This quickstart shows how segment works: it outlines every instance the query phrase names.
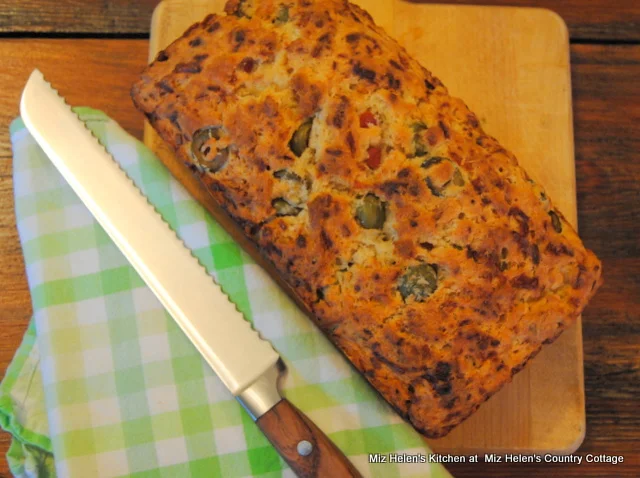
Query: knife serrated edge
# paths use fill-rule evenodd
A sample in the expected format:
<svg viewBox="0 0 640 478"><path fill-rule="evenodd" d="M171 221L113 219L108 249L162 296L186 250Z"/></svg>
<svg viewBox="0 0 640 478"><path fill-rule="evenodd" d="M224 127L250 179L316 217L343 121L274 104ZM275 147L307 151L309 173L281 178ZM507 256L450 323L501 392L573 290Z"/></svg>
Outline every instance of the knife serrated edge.
<svg viewBox="0 0 640 478"><path fill-rule="evenodd" d="M33 136L76 193L149 286L191 341L227 387L235 396L242 395L243 404L255 419L280 399L275 383L278 375L276 366L279 356L268 341L262 338L208 273L192 252L176 234L102 144L78 117L60 94L44 78L40 71L34 69L23 92L20 108L23 121ZM83 183L83 178L87 179L88 168L77 164L72 168L66 162L74 162L71 155L78 154L71 148L101 156L101 163L96 163L97 158L92 159L91 167L94 174L98 171L106 176L119 177L118 192L137 198L128 202L126 208L144 212L145 226L152 225L153 231L144 233L145 238L156 232L171 239L161 239L168 245L166 249L175 253L175 259L184 269L189 263L191 278L196 276L194 266L198 269L198 290L207 288L218 298L225 298L215 306L224 308L223 314L228 320L224 321L216 320L217 325L229 328L229 324L235 324L235 330L222 332L228 338L232 337L243 346L251 345L250 349L243 349L234 357L248 366L238 367L236 363L229 363L233 347L226 347L224 357L220 356L220 350L225 344L218 342L215 348L211 346L201 329L208 324L202 321L196 326L166 292L161 283L137 253L122 232L113 222L114 217L103 209L108 206L103 197L95 199L105 191L89 193ZM52 109L58 116L51 117L43 124L45 114L35 109ZM68 138L67 144L63 141L55 144L55 133ZM214 329L207 329L209 341ZM72 140L76 141L72 147L68 143ZM185 293L190 288L183 286ZM122 187L125 181L127 188Z"/></svg>

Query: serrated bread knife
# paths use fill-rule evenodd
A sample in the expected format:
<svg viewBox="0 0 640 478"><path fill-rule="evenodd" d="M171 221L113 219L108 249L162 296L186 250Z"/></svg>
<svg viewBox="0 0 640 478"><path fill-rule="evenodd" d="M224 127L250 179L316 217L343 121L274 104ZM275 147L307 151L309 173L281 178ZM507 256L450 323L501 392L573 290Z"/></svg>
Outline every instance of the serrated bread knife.
<svg viewBox="0 0 640 478"><path fill-rule="evenodd" d="M279 356L268 341L262 339L169 227L110 155L45 79L40 71L34 69L23 91L20 107L21 116L28 130L75 192L105 230L222 381L257 423L259 427L297 475L303 477L324 477L361 476L337 447L304 415L280 395L277 387Z"/></svg>

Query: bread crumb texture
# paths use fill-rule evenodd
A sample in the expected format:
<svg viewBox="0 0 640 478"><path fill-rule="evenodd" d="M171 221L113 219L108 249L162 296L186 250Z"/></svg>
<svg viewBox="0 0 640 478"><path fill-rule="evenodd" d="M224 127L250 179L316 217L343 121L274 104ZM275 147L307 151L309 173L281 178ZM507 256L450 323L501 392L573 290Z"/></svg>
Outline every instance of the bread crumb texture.
<svg viewBox="0 0 640 478"><path fill-rule="evenodd" d="M175 152L207 186L216 202L237 222L303 302L322 329L378 391L412 426L430 438L444 435L505 384L545 345L575 321L600 283L601 263L584 245L540 185L531 180L513 155L482 130L476 116L375 23L364 10L343 0L229 0L224 15L210 15L159 54L131 90L136 105Z"/></svg>

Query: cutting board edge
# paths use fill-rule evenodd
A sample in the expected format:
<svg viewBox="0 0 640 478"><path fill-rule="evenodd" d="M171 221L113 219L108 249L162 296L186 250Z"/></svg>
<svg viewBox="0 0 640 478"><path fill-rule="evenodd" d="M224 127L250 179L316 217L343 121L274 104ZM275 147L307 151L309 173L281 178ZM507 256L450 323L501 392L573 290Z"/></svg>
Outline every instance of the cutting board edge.
<svg viewBox="0 0 640 478"><path fill-rule="evenodd" d="M154 9L151 17L150 28L150 38L149 42L148 63L152 62L160 49L159 46L159 29L153 27L158 24L162 16L164 11L167 7L167 3L165 0L161 0L158 4ZM145 133L144 140L146 141L147 137L145 128Z"/></svg>
<svg viewBox="0 0 640 478"><path fill-rule="evenodd" d="M570 455L576 452L582 445L586 436L585 428L583 428L581 433L579 433L574 441L565 448L540 448L528 447L492 448L490 451L482 448L467 447L463 447L453 450L450 448L440 448L433 442L428 439L425 440L434 453L453 453L466 456L475 455L484 456L484 454L495 454L499 455L510 454L536 455L543 456L547 454L558 455Z"/></svg>
<svg viewBox="0 0 640 478"><path fill-rule="evenodd" d="M468 9L499 10L507 10L525 12L536 12L553 17L554 21L563 29L566 34L567 40L569 37L569 32L567 23L561 15L556 11L546 7L526 6L504 5L481 5L459 4L437 3L428 3L429 7L445 8ZM426 4L418 2L405 0L394 0L399 2L412 4L420 6Z"/></svg>
<svg viewBox="0 0 640 478"><path fill-rule="evenodd" d="M551 17L562 32L564 40L568 46L570 42L570 36L568 26L563 17L557 12L549 8L543 7L527 7L513 6L491 5L458 5L442 3L431 3L430 7L442 8L471 9L507 10L527 11L533 13ZM153 10L150 24L152 26L156 24L167 4L170 0L161 0ZM154 34L155 29L150 29L150 55L153 50ZM416 5L424 5L416 2L403 0L395 0ZM150 56L149 62L154 58Z"/></svg>
<svg viewBox="0 0 640 478"><path fill-rule="evenodd" d="M551 448L545 447L525 447L495 448L486 449L471 447L459 447L454 450L463 453L519 453L542 454L548 453L563 454L570 454L579 448L584 440L586 433L586 414L584 390L583 363L583 346L581 324L580 319L576 325L580 329L577 333L576 344L577 359L576 364L579 370L579 376L581 399L579 410L581 417L575 423L580 425L565 445ZM561 36L561 40L566 46L568 61L567 73L569 86L571 86L571 80L569 42L568 28L562 17L552 10L546 8L505 6L458 5L436 4L429 4L424 7L453 8L468 10L526 11L549 18L555 25ZM568 140L571 146L570 160L573 165L575 163L573 114L571 88L569 88L567 97L569 104ZM152 26L156 24L173 0L162 0L153 11ZM149 61L153 60L154 56L151 52L159 49L161 40L156 29L152 28ZM155 135L151 128L147 125L145 129L144 140L145 144L149 144ZM574 167L571 187L574 193L573 205L577 210L577 202ZM433 449L438 450L439 448L435 441L426 439L430 443L434 443ZM454 451L450 446L442 450L450 453ZM394 0L396 1L409 4L420 5L402 0ZM568 330L564 333L572 333Z"/></svg>

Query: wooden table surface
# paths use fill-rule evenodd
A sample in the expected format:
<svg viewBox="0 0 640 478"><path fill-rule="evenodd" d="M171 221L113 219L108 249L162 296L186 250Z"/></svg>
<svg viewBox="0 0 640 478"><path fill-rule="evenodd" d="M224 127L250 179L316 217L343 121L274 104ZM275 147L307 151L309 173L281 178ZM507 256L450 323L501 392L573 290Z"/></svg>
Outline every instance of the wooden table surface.
<svg viewBox="0 0 640 478"><path fill-rule="evenodd" d="M554 8L565 20L570 30L575 132L579 222L580 235L604 262L605 283L583 316L587 421L587 436L578 454L624 455L623 464L541 465L473 464L448 466L456 477L640 477L640 1L636 0L449 0L449 3L474 3ZM19 95L30 71L37 65L72 104L87 105L104 110L137 138L142 136L142 120L129 101L128 90L147 58L150 16L158 0L3 0L0 5L0 372L2 378L28 324L32 311L13 209L11 151L7 125L18 113ZM9 435L0 432L0 452L3 456L9 445ZM5 458L0 458L0 477L9 476Z"/></svg>

